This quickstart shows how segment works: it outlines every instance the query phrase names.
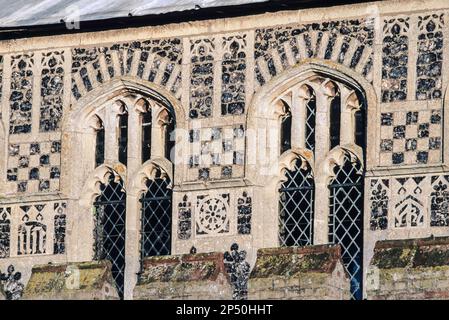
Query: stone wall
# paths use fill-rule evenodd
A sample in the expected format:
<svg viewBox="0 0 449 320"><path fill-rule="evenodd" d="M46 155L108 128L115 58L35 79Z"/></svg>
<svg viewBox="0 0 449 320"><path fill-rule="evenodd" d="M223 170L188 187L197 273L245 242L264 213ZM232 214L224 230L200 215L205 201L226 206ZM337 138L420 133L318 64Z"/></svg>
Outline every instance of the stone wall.
<svg viewBox="0 0 449 320"><path fill-rule="evenodd" d="M74 263L42 265L33 267L31 277L26 286L22 298L26 300L112 300L119 298L113 280L111 270L111 263L108 261L100 261L96 262Z"/></svg>
<svg viewBox="0 0 449 320"><path fill-rule="evenodd" d="M152 257L144 259L143 264L143 270L139 277L137 284L134 290L134 299L143 300L163 300L167 299L180 300L207 300L212 299L219 300L232 298L232 289L229 280L229 275L226 273L223 260L223 253L207 253L203 254L193 254L173 256L168 256Z"/></svg>
<svg viewBox="0 0 449 320"><path fill-rule="evenodd" d="M343 267L340 250L340 246L315 246L299 248L284 248L262 249L258 250L258 257L254 268L251 273L248 285L248 295L249 299L276 299L319 300L348 300L350 297L350 287L349 278Z"/></svg>
<svg viewBox="0 0 449 320"><path fill-rule="evenodd" d="M360 248L357 260L363 267L368 265L378 240L447 235L449 196L449 143L448 91L449 77L449 4L440 0L392 0L342 6L283 11L257 15L97 32L84 32L0 41L0 271L13 264L27 284L33 265L87 261L102 256L103 226L94 207L111 176L121 184L121 217L126 217L121 236L125 239L126 263L119 268L125 278L124 297L131 299L140 269L141 248L152 248L141 242L143 232L141 221L149 221L150 229L160 228L152 219L151 204L142 210L142 196L152 194L151 181L164 179L164 227L169 234L165 239L164 250L176 255L188 253L193 245L199 253L224 252L235 242L248 253L248 264L255 265L257 249L276 247L290 241L295 245L350 243ZM338 208L330 206L330 184L348 185L346 180L336 184L337 173L349 170L355 175L357 200ZM328 145L331 101L341 101L339 144L331 149ZM127 161L118 158L118 117L128 115ZM142 161L142 116L151 112L151 155ZM309 207L292 205L287 191L295 178L308 183L299 197ZM342 227L352 232L337 234L338 225L330 225L336 216L350 210L357 215L356 224ZM308 220L289 224L306 230L286 230L287 219L300 216ZM284 143L284 130L289 117L293 119L288 143ZM98 144L104 146L103 164L96 163ZM100 132L104 132L103 143L97 141ZM176 153L168 155L174 142ZM167 132L175 124L176 132ZM363 124L363 113L369 121Z"/></svg>
<svg viewBox="0 0 449 320"><path fill-rule="evenodd" d="M375 300L394 299L412 300L415 299L449 299L449 237L382 241L377 242L374 251L374 255L367 272L367 299Z"/></svg>

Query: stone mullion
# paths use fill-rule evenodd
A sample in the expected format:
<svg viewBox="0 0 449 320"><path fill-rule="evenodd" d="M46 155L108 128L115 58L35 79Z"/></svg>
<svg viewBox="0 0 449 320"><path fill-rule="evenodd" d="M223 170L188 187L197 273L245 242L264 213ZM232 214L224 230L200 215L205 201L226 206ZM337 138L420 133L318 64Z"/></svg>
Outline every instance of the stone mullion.
<svg viewBox="0 0 449 320"><path fill-rule="evenodd" d="M306 130L307 102L305 98L301 97L298 89L294 89L292 92L292 100L291 109L292 117L291 140L291 145L292 149L297 148L305 149L306 145L306 135L305 137Z"/></svg>
<svg viewBox="0 0 449 320"><path fill-rule="evenodd" d="M141 157L141 140L142 142L141 135L141 120L140 113L137 111L135 106L131 107L133 108L129 108L128 115L128 134L127 158L128 176L132 176L136 170L140 167Z"/></svg>
<svg viewBox="0 0 449 320"><path fill-rule="evenodd" d="M341 98L340 131L340 145L351 145L355 144L354 138L355 127L354 129L355 122L354 115L348 100L349 96L354 92L343 86L340 88L341 94Z"/></svg>
<svg viewBox="0 0 449 320"><path fill-rule="evenodd" d="M157 105L153 105L151 108L152 115L151 134L152 138L151 141L151 158L160 157L164 157L164 129L161 117L161 107Z"/></svg>
<svg viewBox="0 0 449 320"><path fill-rule="evenodd" d="M119 132L118 123L119 125L118 118L119 113L118 106L114 104L111 106L106 106L105 111L105 115L103 120L105 131L105 163L114 163L118 161L118 130Z"/></svg>
<svg viewBox="0 0 449 320"><path fill-rule="evenodd" d="M320 90L316 90L316 114L315 137L316 144L315 147L315 174L319 173L323 174L323 170L321 168L329 150L329 110L332 97L324 93L324 88L320 88ZM328 234L329 200L329 193L327 177L321 176L315 176L315 187L314 230L314 244L324 244L328 243Z"/></svg>

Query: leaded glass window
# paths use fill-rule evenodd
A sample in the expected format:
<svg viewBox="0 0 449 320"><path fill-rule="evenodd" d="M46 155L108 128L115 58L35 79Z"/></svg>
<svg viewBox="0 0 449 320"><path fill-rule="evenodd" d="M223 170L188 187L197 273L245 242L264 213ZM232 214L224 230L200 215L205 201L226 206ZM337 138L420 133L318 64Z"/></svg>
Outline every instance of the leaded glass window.
<svg viewBox="0 0 449 320"><path fill-rule="evenodd" d="M306 109L305 138L306 138L305 143L306 148L312 151L316 150L315 149L315 142L316 108L316 99L314 91L311 89L309 89L310 93L310 98L307 102L306 105Z"/></svg>
<svg viewBox="0 0 449 320"><path fill-rule="evenodd" d="M140 200L142 204L141 231L141 252L142 258L150 256L170 255L171 251L171 228L172 222L171 218L172 198L172 190L169 188L170 180L161 178L155 178L146 182L147 190L142 196Z"/></svg>
<svg viewBox="0 0 449 320"><path fill-rule="evenodd" d="M152 122L152 118L151 109L141 115L142 127L142 146L141 150L142 162L143 163L150 159L151 157L151 144Z"/></svg>
<svg viewBox="0 0 449 320"><path fill-rule="evenodd" d="M351 288L351 294L353 299L362 299L362 280L363 274L362 263L363 257L362 253L363 245L363 178L362 167L359 161L352 161L347 154L343 164L334 168L335 177L329 186L330 192L329 243L340 244L342 249L342 259L345 267L350 276Z"/></svg>
<svg viewBox="0 0 449 320"><path fill-rule="evenodd" d="M128 138L128 115L129 114L125 113L119 116L119 127L118 148L118 158L119 162L125 165L127 165L127 152L128 146L127 148Z"/></svg>
<svg viewBox="0 0 449 320"><path fill-rule="evenodd" d="M103 124L101 123L99 128L96 132L95 163L95 167L97 167L103 164L105 159L105 130Z"/></svg>
<svg viewBox="0 0 449 320"><path fill-rule="evenodd" d="M280 210L279 219L279 226L280 230L279 237L281 246L300 246L311 245L313 241L313 219L314 197L314 183L310 167L300 159L298 159L293 170L287 170L286 173L287 180L282 185L280 189L280 201L279 206Z"/></svg>
<svg viewBox="0 0 449 320"><path fill-rule="evenodd" d="M101 184L100 189L101 193L94 202L95 229L94 260L101 260L105 259L111 261L112 267L112 275L116 285L120 297L123 298L124 286L125 256L125 234L126 212L126 194L124 190L123 181L112 174L111 173L107 184Z"/></svg>

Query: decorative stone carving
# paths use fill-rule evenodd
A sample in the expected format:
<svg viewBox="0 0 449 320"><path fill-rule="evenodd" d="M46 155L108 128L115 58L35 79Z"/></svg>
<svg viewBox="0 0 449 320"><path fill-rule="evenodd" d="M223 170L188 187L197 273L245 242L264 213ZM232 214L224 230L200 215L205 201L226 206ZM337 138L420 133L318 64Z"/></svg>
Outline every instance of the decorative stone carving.
<svg viewBox="0 0 449 320"><path fill-rule="evenodd" d="M371 203L370 206L371 210L370 221L370 230L374 231L377 230L383 230L387 229L388 225L388 221L389 199L389 179L372 179L371 182L371 194L370 199Z"/></svg>
<svg viewBox="0 0 449 320"><path fill-rule="evenodd" d="M214 53L215 47L214 42L214 38L209 39L203 38L204 39L191 40L191 64L190 99L189 118L206 118L212 116L213 102L214 78Z"/></svg>
<svg viewBox="0 0 449 320"><path fill-rule="evenodd" d="M21 281L21 272L14 272L16 268L12 265L9 265L7 269L7 273L0 273L0 283L3 287L3 290L6 295L6 300L17 300L21 298L24 290L24 286Z"/></svg>
<svg viewBox="0 0 449 320"><path fill-rule="evenodd" d="M53 245L54 249L53 254L64 254L66 251L65 243L66 231L66 212L67 204L64 202L59 203L57 201L54 205L54 209L55 215L53 219L54 223L54 228Z"/></svg>
<svg viewBox="0 0 449 320"><path fill-rule="evenodd" d="M246 54L245 50L247 45L246 34L233 36L223 37L222 42L223 49L224 51L222 63L222 82L221 105L221 111L222 115L232 114L233 115L243 114L245 110L246 92L245 88L246 74Z"/></svg>
<svg viewBox="0 0 449 320"><path fill-rule="evenodd" d="M403 100L407 98L408 51L409 45L408 31L410 27L409 18L396 18L384 20L383 34L382 55L382 102L389 102Z"/></svg>
<svg viewBox="0 0 449 320"><path fill-rule="evenodd" d="M368 19L355 19L353 20L332 21L295 26L283 26L274 28L256 29L255 34L255 47L254 58L256 59L255 76L257 83L261 86L273 77L279 74L289 66L295 65L299 60L309 58L318 58L337 62L354 69L370 80L372 79L371 71L373 62L372 55L372 47L374 39L374 23Z"/></svg>
<svg viewBox="0 0 449 320"><path fill-rule="evenodd" d="M63 106L64 68L63 69L64 57L64 51L56 52L52 52L44 53L42 58L41 89L40 124L40 131L43 132L54 131L60 128L60 122L62 118Z"/></svg>
<svg viewBox="0 0 449 320"><path fill-rule="evenodd" d="M250 272L250 266L246 259L246 251L244 250L239 251L239 246L235 242L231 247L231 252L226 251L224 254L224 258L225 270L229 274L232 287L233 287L233 300L246 300L248 295L248 290L247 286L249 278Z"/></svg>
<svg viewBox="0 0 449 320"><path fill-rule="evenodd" d="M17 254L21 255L46 254L47 226L44 221L43 211L45 207L44 203L35 205L19 206L22 214L21 223L18 228L18 249Z"/></svg>
<svg viewBox="0 0 449 320"><path fill-rule="evenodd" d="M244 152L245 144L245 128L243 124L237 125L232 126L205 128L199 130L190 130L189 135L189 144L190 152L188 174L188 181L205 180L215 180L235 178L243 176L243 169L245 158Z"/></svg>
<svg viewBox="0 0 449 320"><path fill-rule="evenodd" d="M238 197L237 204L237 228L238 234L251 234L251 230L252 208L252 197L248 195L248 194L245 190L239 198Z"/></svg>
<svg viewBox="0 0 449 320"><path fill-rule="evenodd" d="M385 166L414 165L418 164L422 165L434 163L439 163L441 160L441 145L442 141L441 110L435 109L433 110L411 111L399 111L381 114L381 130L380 153L380 165Z"/></svg>
<svg viewBox="0 0 449 320"><path fill-rule="evenodd" d="M23 134L31 132L32 122L32 110L33 88L33 81L34 53L29 54L25 54L13 56L11 60L11 67L12 71L11 78L11 91L9 100L10 108L9 133L12 134Z"/></svg>
<svg viewBox="0 0 449 320"><path fill-rule="evenodd" d="M6 258L10 256L10 247L11 225L11 207L4 207L0 208L0 258Z"/></svg>
<svg viewBox="0 0 449 320"><path fill-rule="evenodd" d="M449 176L431 176L432 191L430 197L430 226L449 226L449 192L448 188Z"/></svg>
<svg viewBox="0 0 449 320"><path fill-rule="evenodd" d="M61 151L61 140L54 140L52 141L45 141L29 143L9 144L9 151L7 175L7 181L12 190L16 190L16 192L21 193L53 192L59 190Z"/></svg>
<svg viewBox="0 0 449 320"><path fill-rule="evenodd" d="M230 225L228 212L229 210L229 194L223 194L217 197L203 196L198 196L197 205L198 209L196 219L196 235L211 235L229 232L229 225Z"/></svg>
<svg viewBox="0 0 449 320"><path fill-rule="evenodd" d="M191 239L190 238L192 234L192 207L187 195L184 195L182 201L178 205L178 239L183 240Z"/></svg>
<svg viewBox="0 0 449 320"><path fill-rule="evenodd" d="M420 100L441 99L443 95L442 89L443 47L444 14L430 14L432 15L420 16L418 18L418 40L417 44L418 50L416 70L417 74L416 85L416 99Z"/></svg>
<svg viewBox="0 0 449 320"><path fill-rule="evenodd" d="M425 210L424 201L425 195L423 195L423 191L421 183L426 184L422 181L427 177L415 177L411 178L395 178L397 187L397 199L394 206L394 224L395 228L412 227L424 226L424 216Z"/></svg>

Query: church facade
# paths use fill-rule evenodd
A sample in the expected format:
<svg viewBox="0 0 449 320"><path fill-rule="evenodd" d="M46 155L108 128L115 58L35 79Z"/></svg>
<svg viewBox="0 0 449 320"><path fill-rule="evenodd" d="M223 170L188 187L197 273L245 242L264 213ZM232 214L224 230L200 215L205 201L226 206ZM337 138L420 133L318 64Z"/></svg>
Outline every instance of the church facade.
<svg viewBox="0 0 449 320"><path fill-rule="evenodd" d="M35 266L108 260L118 296L132 300L141 275L149 273L145 258L188 255L206 258L214 252L237 257L253 275L263 272L255 266L265 249L337 245L349 293L345 298L369 298L368 289L376 283L366 278L383 268L370 268L379 241L447 236L449 228L449 144L448 92L449 58L449 3L441 0L419 1L392 0L330 7L299 9L246 16L82 33L75 32L0 41L0 267L4 282L16 272L21 272L21 282L25 288Z"/></svg>

